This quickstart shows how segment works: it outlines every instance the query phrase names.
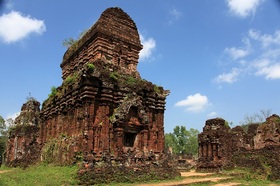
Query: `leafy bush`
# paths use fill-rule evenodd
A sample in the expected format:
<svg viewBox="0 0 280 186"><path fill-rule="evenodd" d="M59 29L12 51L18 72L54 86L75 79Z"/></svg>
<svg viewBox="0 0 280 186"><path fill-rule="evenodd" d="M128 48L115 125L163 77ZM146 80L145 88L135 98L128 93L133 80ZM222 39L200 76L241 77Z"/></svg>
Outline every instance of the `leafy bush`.
<svg viewBox="0 0 280 186"><path fill-rule="evenodd" d="M47 96L50 98L51 97L55 97L57 94L57 88L54 86L51 87L51 93Z"/></svg>
<svg viewBox="0 0 280 186"><path fill-rule="evenodd" d="M78 78L78 74L76 73L72 75L69 75L64 81L64 83L69 85L75 83L76 82Z"/></svg>
<svg viewBox="0 0 280 186"><path fill-rule="evenodd" d="M110 78L116 81L120 78L120 76L117 72L113 72L110 74Z"/></svg>
<svg viewBox="0 0 280 186"><path fill-rule="evenodd" d="M94 64L90 63L87 64L87 69L92 72L92 70L93 72L95 68Z"/></svg>

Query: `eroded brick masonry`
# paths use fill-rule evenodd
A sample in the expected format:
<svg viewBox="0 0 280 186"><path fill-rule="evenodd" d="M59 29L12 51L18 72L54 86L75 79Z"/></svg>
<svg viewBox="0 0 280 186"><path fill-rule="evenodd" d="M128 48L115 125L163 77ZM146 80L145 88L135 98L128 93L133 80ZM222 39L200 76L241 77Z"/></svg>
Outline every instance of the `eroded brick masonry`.
<svg viewBox="0 0 280 186"><path fill-rule="evenodd" d="M280 118L278 115L274 114L267 118L266 121L260 124L252 124L248 126L248 130L246 132L241 126L237 126L231 129L226 123L225 119L219 118L211 119L207 120L202 132L198 135L199 151L199 157L197 167L199 169L210 169L214 170L231 167L235 166L235 165L258 169L265 172L265 166L271 166L272 171L271 176L274 179L280 179L279 163L280 143Z"/></svg>
<svg viewBox="0 0 280 186"><path fill-rule="evenodd" d="M19 149L21 154L30 155L35 153L28 145L33 144L40 150L36 150L36 158L46 161L62 164L71 164L85 156L92 157L97 160L107 157L120 161L128 153L132 153L141 160L151 156L160 156L164 149L164 120L165 100L169 92L163 88L141 78L137 68L139 53L142 47L136 25L129 15L119 8L108 8L102 14L95 24L76 42L65 52L61 65L63 84L53 90L46 101L42 104L42 108L36 116L36 123L24 122L17 124L16 127L25 126L27 129L32 126L36 128L32 137L33 141L31 144L28 135L23 129L17 133L11 132L8 145L7 162L26 160L25 156L19 156Z"/></svg>

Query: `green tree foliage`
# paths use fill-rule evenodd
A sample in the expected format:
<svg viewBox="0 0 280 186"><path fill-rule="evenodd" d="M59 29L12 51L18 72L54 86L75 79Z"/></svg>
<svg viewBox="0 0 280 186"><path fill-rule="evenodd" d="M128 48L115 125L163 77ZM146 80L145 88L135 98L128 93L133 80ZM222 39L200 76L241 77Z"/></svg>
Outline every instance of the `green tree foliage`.
<svg viewBox="0 0 280 186"><path fill-rule="evenodd" d="M6 126L4 118L1 116L0 117L0 158L2 158L2 154L4 153L6 145L6 135L5 137L6 131Z"/></svg>
<svg viewBox="0 0 280 186"><path fill-rule="evenodd" d="M52 93L48 94L49 99L51 97L55 97L57 94L57 88L54 86L52 86L51 88L51 92Z"/></svg>
<svg viewBox="0 0 280 186"><path fill-rule="evenodd" d="M64 39L62 44L63 44L64 47L68 48L73 45L77 42L77 40L71 37L70 38Z"/></svg>
<svg viewBox="0 0 280 186"><path fill-rule="evenodd" d="M3 135L5 133L6 129L5 121L3 117L1 115L0 117L0 135Z"/></svg>
<svg viewBox="0 0 280 186"><path fill-rule="evenodd" d="M88 30L89 29L87 29L83 31L79 34L78 39L75 39L71 37L66 39L64 39L62 43L64 47L68 48L73 45L75 46L76 45L78 40L82 38Z"/></svg>
<svg viewBox="0 0 280 186"><path fill-rule="evenodd" d="M3 153L4 153L6 146L6 137L4 136L0 136L0 160L1 158Z"/></svg>
<svg viewBox="0 0 280 186"><path fill-rule="evenodd" d="M225 121L225 126L229 128L232 128L230 127L234 124L231 122Z"/></svg>
<svg viewBox="0 0 280 186"><path fill-rule="evenodd" d="M190 130L187 130L186 127L182 126L177 126L173 129L173 133L169 133L165 134L165 147L168 149L170 146L172 149L173 153L178 154L186 154L195 155L197 154L198 144L198 137L199 131L195 129L191 128Z"/></svg>

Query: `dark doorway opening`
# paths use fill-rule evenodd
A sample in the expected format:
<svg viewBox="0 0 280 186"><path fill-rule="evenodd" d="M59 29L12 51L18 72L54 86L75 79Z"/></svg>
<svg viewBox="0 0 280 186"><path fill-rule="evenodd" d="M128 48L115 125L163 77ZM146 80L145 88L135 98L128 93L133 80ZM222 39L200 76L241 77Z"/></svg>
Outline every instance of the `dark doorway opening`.
<svg viewBox="0 0 280 186"><path fill-rule="evenodd" d="M129 147L133 147L136 136L136 133L124 133L124 146Z"/></svg>

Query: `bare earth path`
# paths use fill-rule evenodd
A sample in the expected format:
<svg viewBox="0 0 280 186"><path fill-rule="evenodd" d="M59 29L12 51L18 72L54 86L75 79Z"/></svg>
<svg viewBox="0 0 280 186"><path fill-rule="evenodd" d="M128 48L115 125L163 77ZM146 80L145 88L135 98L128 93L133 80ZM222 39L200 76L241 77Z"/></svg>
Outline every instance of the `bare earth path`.
<svg viewBox="0 0 280 186"><path fill-rule="evenodd" d="M215 174L213 173L200 173L193 171L189 171L191 172L181 172L181 176L183 177L183 180L170 182L162 183L141 184L137 185L138 186L177 186L190 184L195 183L210 182L214 183L222 180L228 180L234 178L232 177L206 177ZM236 186L241 184L239 183L228 182L226 183L216 184L216 186Z"/></svg>
<svg viewBox="0 0 280 186"><path fill-rule="evenodd" d="M0 174L3 173L13 171L11 170L0 170Z"/></svg>

